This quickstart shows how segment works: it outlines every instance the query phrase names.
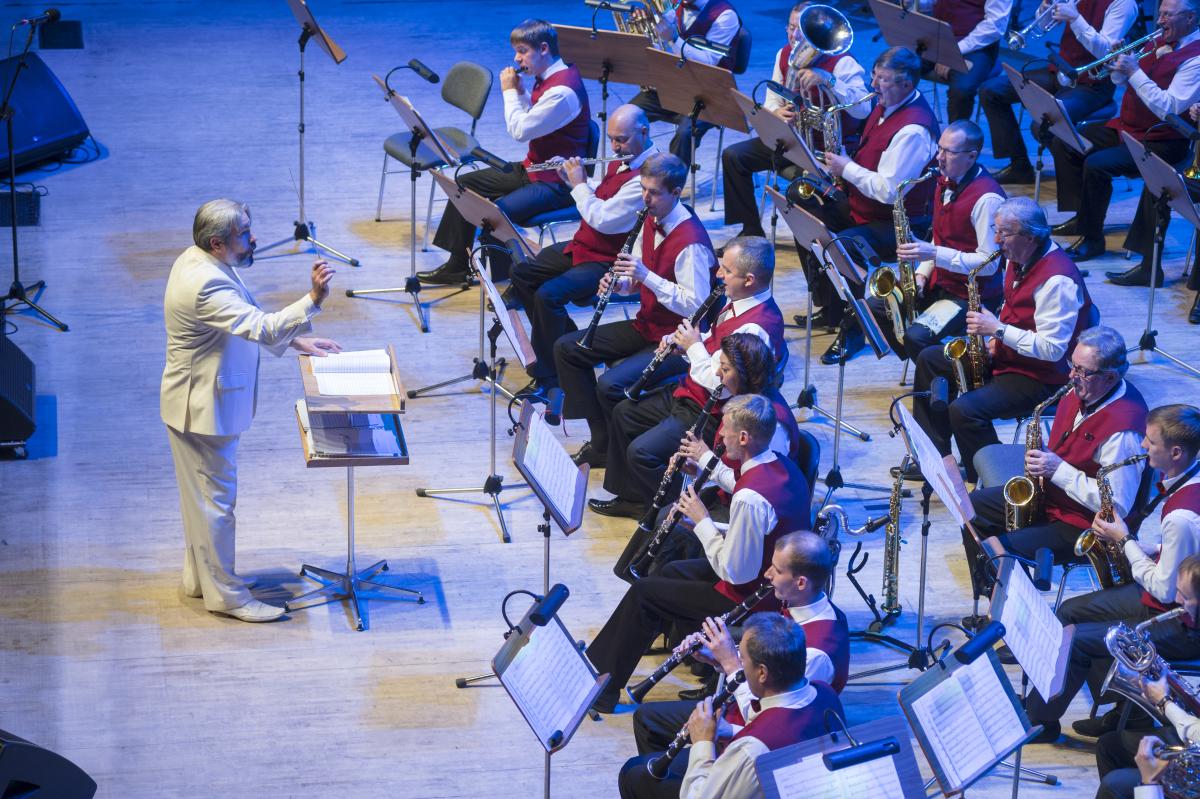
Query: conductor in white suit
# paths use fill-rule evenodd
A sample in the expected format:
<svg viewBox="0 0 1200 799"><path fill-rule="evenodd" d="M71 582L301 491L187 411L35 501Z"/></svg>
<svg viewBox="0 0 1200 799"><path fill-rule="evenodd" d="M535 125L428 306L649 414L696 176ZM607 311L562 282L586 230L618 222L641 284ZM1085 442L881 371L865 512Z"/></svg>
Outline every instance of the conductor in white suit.
<svg viewBox="0 0 1200 799"><path fill-rule="evenodd" d="M246 582L235 574L235 511L237 484L236 455L240 434L249 427L255 413L260 346L278 357L289 347L318 357L341 349L332 341L304 336L328 294L333 271L323 260L312 265L310 292L275 314L262 311L236 270L252 265L255 246L248 206L222 198L205 203L197 211L193 227L194 243L175 260L165 290L166 363L161 383L160 414L167 427L179 490L185 538L183 589L186 596L203 597L205 609L250 622L272 621L283 616L285 610L253 599Z"/></svg>

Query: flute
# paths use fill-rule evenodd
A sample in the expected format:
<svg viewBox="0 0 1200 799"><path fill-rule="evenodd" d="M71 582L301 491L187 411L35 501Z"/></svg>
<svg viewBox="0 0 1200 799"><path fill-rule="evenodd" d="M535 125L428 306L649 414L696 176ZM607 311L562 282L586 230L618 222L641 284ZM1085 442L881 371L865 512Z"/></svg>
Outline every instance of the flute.
<svg viewBox="0 0 1200 799"><path fill-rule="evenodd" d="M524 169L528 173L556 170L564 165L567 159L560 159L532 164ZM579 160L580 166L586 167L614 162L624 163L630 161L635 156L622 156L618 157L598 158L587 158Z"/></svg>
<svg viewBox="0 0 1200 799"><path fill-rule="evenodd" d="M624 393L627 398L636 402L640 399L643 388L664 361L677 350L678 346L673 340L667 347L656 352L652 359L635 382L624 389ZM713 287L710 294L688 320L690 325L694 327L707 316L718 300L724 296L725 286L719 283Z"/></svg>
<svg viewBox="0 0 1200 799"><path fill-rule="evenodd" d="M664 753L648 761L646 765L648 772L657 780L665 779L672 762L682 749L690 743L690 736L686 723ZM723 690L717 694L713 701L713 707L714 713L722 709L734 700L736 690L745 680L744 672L740 670L728 679Z"/></svg>

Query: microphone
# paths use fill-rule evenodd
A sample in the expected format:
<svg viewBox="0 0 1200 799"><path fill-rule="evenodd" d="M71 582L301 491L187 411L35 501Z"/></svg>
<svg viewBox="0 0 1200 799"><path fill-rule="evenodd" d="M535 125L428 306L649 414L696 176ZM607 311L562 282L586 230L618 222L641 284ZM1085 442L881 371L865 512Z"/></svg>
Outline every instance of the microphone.
<svg viewBox="0 0 1200 799"><path fill-rule="evenodd" d="M768 89L778 95L791 104L799 106L802 102L799 93L789 90L781 84L772 80L765 81Z"/></svg>
<svg viewBox="0 0 1200 799"><path fill-rule="evenodd" d="M956 650L954 654L956 660L963 664L970 664L994 646L1005 634L1005 628L999 621L993 620L982 630Z"/></svg>
<svg viewBox="0 0 1200 799"><path fill-rule="evenodd" d="M418 59L414 58L408 62L408 66L420 77L431 83L435 84L439 82L440 78L438 74L434 72Z"/></svg>
<svg viewBox="0 0 1200 799"><path fill-rule="evenodd" d="M558 387L553 387L548 392L547 401L544 416L546 423L552 426L560 426L562 418L562 411L565 395L562 389Z"/></svg>
<svg viewBox="0 0 1200 799"><path fill-rule="evenodd" d="M569 596L569 590L565 585L558 583L551 587L547 594L536 603L530 614L530 621L537 626L546 626L558 611Z"/></svg>
<svg viewBox="0 0 1200 799"><path fill-rule="evenodd" d="M513 165L509 162L502 159L486 150L481 147L476 147L471 151L471 155L493 168L507 174L513 172Z"/></svg>
<svg viewBox="0 0 1200 799"><path fill-rule="evenodd" d="M1035 569L1033 579L1033 583L1036 589L1040 591L1049 591L1051 587L1051 577L1053 566L1053 553L1048 547L1042 547L1037 550L1035 556Z"/></svg>
<svg viewBox="0 0 1200 799"><path fill-rule="evenodd" d="M584 0L586 6L602 10L608 10L623 13L628 13L633 10L633 6L629 3L613 2L609 0Z"/></svg>
<svg viewBox="0 0 1200 799"><path fill-rule="evenodd" d="M61 20L61 12L55 8L51 8L45 10L41 15L34 17L22 19L16 24L21 25L28 25L33 26L51 24Z"/></svg>
<svg viewBox="0 0 1200 799"><path fill-rule="evenodd" d="M834 771L851 767L883 757L893 756L900 753L900 746L896 738L892 737L871 741L834 752L824 754L822 758L827 770Z"/></svg>
<svg viewBox="0 0 1200 799"><path fill-rule="evenodd" d="M939 376L931 380L929 401L931 410L936 413L943 413L947 412L948 400L948 382L945 377Z"/></svg>
<svg viewBox="0 0 1200 799"><path fill-rule="evenodd" d="M1200 131L1185 120L1179 114L1168 114L1164 120L1178 133L1191 141L1200 141Z"/></svg>
<svg viewBox="0 0 1200 799"><path fill-rule="evenodd" d="M869 519L864 526L863 533L868 533L877 530L887 524L890 519L889 515L885 514L873 519Z"/></svg>

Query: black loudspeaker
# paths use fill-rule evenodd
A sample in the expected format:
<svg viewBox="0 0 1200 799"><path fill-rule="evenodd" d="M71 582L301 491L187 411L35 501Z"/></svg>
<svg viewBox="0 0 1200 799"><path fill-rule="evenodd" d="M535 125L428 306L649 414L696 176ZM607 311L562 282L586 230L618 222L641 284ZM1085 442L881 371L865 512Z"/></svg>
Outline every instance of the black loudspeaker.
<svg viewBox="0 0 1200 799"><path fill-rule="evenodd" d="M0 729L0 797L42 797L58 799L93 799L98 786L84 771L64 757Z"/></svg>
<svg viewBox="0 0 1200 799"><path fill-rule="evenodd" d="M6 336L0 335L0 442L23 442L29 439L35 431L35 368L33 362ZM0 797L7 796L0 790Z"/></svg>
<svg viewBox="0 0 1200 799"><path fill-rule="evenodd" d="M12 100L15 154L16 169L51 158L68 154L88 137L89 131L72 99L54 74L35 52L26 56L26 67L18 79ZM18 57L0 60L0 93L6 88L19 61ZM0 123L0 175L8 175L7 150L8 140L6 126Z"/></svg>

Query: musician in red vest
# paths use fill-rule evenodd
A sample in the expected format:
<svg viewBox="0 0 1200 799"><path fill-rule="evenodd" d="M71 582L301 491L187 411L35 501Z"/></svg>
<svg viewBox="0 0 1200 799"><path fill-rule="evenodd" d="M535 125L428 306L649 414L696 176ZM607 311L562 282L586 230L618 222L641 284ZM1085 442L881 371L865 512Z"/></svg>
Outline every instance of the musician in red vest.
<svg viewBox="0 0 1200 799"><path fill-rule="evenodd" d="M1080 67L1106 55L1124 39L1137 17L1138 7L1136 0L1079 0L1075 2L1052 2L1048 0L1036 12L1050 12L1055 35L1059 23L1064 23L1059 54L1063 61L1073 67ZM1020 99L1007 74L999 74L988 79L979 89L980 104L986 116L991 134L993 155L998 159L1009 159L1009 164L994 174L1000 184L1030 184L1036 179L1013 107ZM1079 74L1073 88L1053 64L1040 68L1022 69L1022 78L1043 88L1062 102L1069 118L1076 122L1087 118L1112 101L1116 85L1108 79L1097 79L1084 73ZM1034 36L1030 33L1030 50L1041 51L1041 42L1033 44ZM1035 119L1033 126L1035 141L1041 124Z"/></svg>
<svg viewBox="0 0 1200 799"><path fill-rule="evenodd" d="M1130 627L1175 607L1182 562L1200 553L1200 412L1200 408L1191 405L1177 404L1156 407L1146 417L1143 447L1160 479L1147 504L1133 511L1133 525L1124 520L1130 513L1122 509L1110 523L1097 514L1078 529L1092 528L1098 536L1118 546L1131 568L1134 582L1074 597L1063 603L1057 614L1064 624L1076 624L1071 656L1063 693L1048 703L1035 693L1028 704L1031 721L1047 726L1046 739L1053 740L1059 732L1059 720L1089 673L1093 662L1110 658L1103 639L1109 627L1122 620ZM1168 660L1200 658L1200 638L1178 622L1154 625L1150 630L1160 655ZM1076 722L1075 731L1091 737L1116 729L1120 708L1100 717ZM1140 532L1147 541L1161 540L1156 547L1135 538L1140 520L1148 517L1156 507L1161 507L1159 526L1161 536L1153 536L1153 522L1142 525ZM1123 472L1127 483L1136 473L1136 467L1123 467L1109 475L1110 479ZM1098 696L1098 685L1093 685L1093 696Z"/></svg>
<svg viewBox="0 0 1200 799"><path fill-rule="evenodd" d="M746 620L738 661L745 678L744 690L759 698L747 707L747 723L726 743L721 736L722 725L719 710L715 712L710 697L699 704L687 720L691 749L678 755L666 779L659 782L647 773L646 764L656 754L644 754L628 761L621 769L618 782L622 799L645 799L652 797L750 799L764 795L754 764L757 758L766 753L822 735L827 731L826 713L845 714L836 693L825 683L812 681L805 676L806 630L794 621L777 614L757 613Z"/></svg>
<svg viewBox="0 0 1200 799"><path fill-rule="evenodd" d="M921 0L919 6L924 10L928 7L932 16L949 24L968 68L966 72L954 71L943 65L928 61L923 61L923 73L933 72L937 79L947 84L947 114L950 122L971 118L976 94L980 87L991 75L998 57L1000 40L1008 26L1013 0Z"/></svg>
<svg viewBox="0 0 1200 799"><path fill-rule="evenodd" d="M642 202L649 211L630 253L619 255L610 272L600 279L599 290L603 293L614 279L616 293L640 292L641 305L634 319L598 324L589 348L578 345L588 331L567 332L554 343L554 363L564 395L564 417L587 420L591 439L573 456L576 462L603 468L608 447L609 419L616 404L624 399L624 389L632 384L650 361L662 337L674 330L681 320L694 312L710 292L716 261L710 239L698 217L679 201L688 170L674 155L657 154L644 160L640 175ZM686 370L686 364L680 356L664 362L656 378L663 381ZM598 380L594 368L603 363L613 363Z"/></svg>
<svg viewBox="0 0 1200 799"><path fill-rule="evenodd" d="M690 487L676 505L691 520L696 535L704 547L706 557L669 563L659 574L635 581L586 651L598 671L610 674L610 681L593 706L600 712L613 712L622 690L650 643L671 622L696 630L705 618L727 612L753 595L771 561L776 539L783 534L809 527L811 488L793 461L779 457L768 448L778 422L770 400L760 395L742 395L729 400L724 410L722 440L731 458L740 463L737 469L716 470L717 483L732 495L727 529L719 531L705 506Z"/></svg>
<svg viewBox="0 0 1200 799"><path fill-rule="evenodd" d="M497 203L513 223L520 224L540 213L570 206L572 202L570 188L554 170L527 172L525 167L554 159L586 156L590 125L590 111L587 92L577 68L564 63L559 56L556 30L545 20L529 19L513 29L510 38L519 72L511 66L500 71L506 129L516 141L529 143L525 159L506 172L490 167L465 174L459 179L462 185ZM465 282L468 274L468 250L472 249L477 229L449 204L434 237L434 244L449 253L449 259L438 268L417 273L422 283L450 285ZM493 279L508 279L510 259L494 251L488 255ZM527 94L520 74L534 77L533 89Z"/></svg>
<svg viewBox="0 0 1200 799"><path fill-rule="evenodd" d="M997 209L1006 197L1004 190L978 162L984 139L982 130L968 119L950 123L939 139L937 161L939 170L933 208L932 243L916 239L897 248L897 257L920 264L915 270L918 318L900 336L896 320L898 307L890 307L886 300L872 296L867 302L892 349L902 359L907 358L915 362L921 352L945 338L965 333L968 301L967 274L988 259L995 249L994 217ZM992 262L976 276L983 304L994 312L998 309L1003 292L1002 273L997 262Z"/></svg>
<svg viewBox="0 0 1200 799"><path fill-rule="evenodd" d="M795 87L815 105L858 103L840 113L843 150L852 151L858 142L863 122L871 109L863 66L849 53L833 56L823 55L809 46L799 27L800 14L810 3L797 3L791 11L787 28L788 42L776 55L771 79L782 86ZM754 173L774 169L789 180L795 177L796 168L785 160L776 163L773 152L756 136L726 147L722 152L725 224L741 224L740 236L764 236L754 189ZM796 109L780 95L768 89L762 106L790 124L795 124ZM790 63L797 50L812 55L805 67L793 71ZM818 146L824 151L823 139L817 136Z"/></svg>
<svg viewBox="0 0 1200 799"><path fill-rule="evenodd" d="M989 444L1000 443L993 426L996 419L1016 418L1027 414L1069 380L1068 356L1072 342L1087 327L1092 305L1079 270L1051 239L1044 212L1031 198L1019 197L1006 200L997 208L994 239L1005 255L1004 304L998 317L985 308L979 314L967 313L967 333L991 337L987 344L992 364L990 377L982 387L955 397L954 369L939 344L926 348L918 357L914 385L913 416L943 456L952 454L952 441L956 442L968 482L978 482L974 464L975 453ZM937 376L948 378L952 401L947 412L936 413L925 393Z"/></svg>
<svg viewBox="0 0 1200 799"><path fill-rule="evenodd" d="M883 259L894 260L896 241L892 208L900 182L920 176L934 159L939 128L932 110L916 87L920 77L920 59L909 49L892 47L884 51L874 62L872 85L880 99L867 118L859 145L853 157L827 152L823 158L831 174L845 182L846 198L818 200L817 195L806 199L799 195L803 180L794 181L788 188L788 200L818 217L834 233L862 240ZM800 256L812 294L814 308L821 308L812 325L837 328L843 320L843 303L829 279L821 270L817 256L802 246ZM913 232L922 237L928 230L933 184L928 180L907 189L904 203ZM865 345L858 324L849 324L844 337L846 357L850 357ZM836 340L821 357L822 364L838 363L842 352ZM858 248L848 247L853 256Z"/></svg>
<svg viewBox="0 0 1200 799"><path fill-rule="evenodd" d="M690 61L731 69L738 59L734 40L743 24L732 3L727 0L681 0L674 9L662 15L654 26L656 35L668 51L685 57ZM651 121L667 121L677 125L669 150L688 166L691 162L692 138L693 132L690 116L662 108L656 88L644 87L630 102L644 110ZM701 49L684 43L692 37L702 38L712 43L732 48L728 54L723 56L706 49ZM694 132L697 148L704 133L714 125L699 120ZM634 15L646 15L645 10L638 10Z"/></svg>
<svg viewBox="0 0 1200 799"><path fill-rule="evenodd" d="M577 328L566 310L568 303L582 303L595 295L601 276L612 264L643 206L638 178L644 161L659 151L649 136L649 123L641 109L631 105L622 105L609 114L607 133L615 157L628 157L627 163L610 161L599 184L592 188L578 159L568 159L561 170L582 220L572 240L545 247L532 259L514 264L506 302L512 294L512 307L524 307L531 326L530 341L537 358L529 370L532 382L527 389L543 395L558 384L552 347L560 336Z"/></svg>
<svg viewBox="0 0 1200 799"><path fill-rule="evenodd" d="M1079 237L1066 253L1079 263L1105 254L1104 223L1112 193L1114 176L1135 177L1139 175L1132 155L1119 137L1125 131L1172 165L1183 160L1189 152L1189 142L1168 125L1158 125L1170 113L1181 114L1200 97L1200 21L1195 0L1161 0L1156 21L1163 34L1153 44L1159 48L1138 59L1128 54L1111 61L1112 80L1127 84L1118 116L1104 123L1085 125L1079 133L1094 145L1085 157L1055 138L1050 147L1054 157L1059 211L1075 211L1075 216L1053 228L1056 235Z"/></svg>

